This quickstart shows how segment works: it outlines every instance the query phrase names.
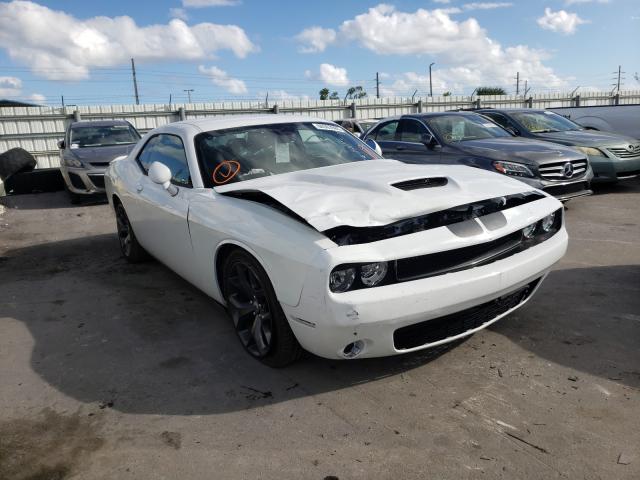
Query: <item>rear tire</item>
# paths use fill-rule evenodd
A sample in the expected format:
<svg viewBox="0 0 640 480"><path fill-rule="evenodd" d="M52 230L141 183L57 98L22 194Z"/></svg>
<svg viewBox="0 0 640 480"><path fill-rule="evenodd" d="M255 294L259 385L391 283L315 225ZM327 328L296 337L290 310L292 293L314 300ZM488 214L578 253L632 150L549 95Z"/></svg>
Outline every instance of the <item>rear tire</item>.
<svg viewBox="0 0 640 480"><path fill-rule="evenodd" d="M268 366L279 368L291 364L300 358L303 350L290 327L267 274L259 263L249 254L239 249L232 252L225 260L223 266L223 292L227 305L227 310L233 322L239 338L246 351L252 356Z"/></svg>
<svg viewBox="0 0 640 480"><path fill-rule="evenodd" d="M80 195L77 194L66 188L66 191L68 195L71 204L76 205L80 204L81 203L81 199Z"/></svg>
<svg viewBox="0 0 640 480"><path fill-rule="evenodd" d="M150 257L146 251L138 242L123 205L118 202L115 206L117 225L117 229L118 237L122 254L129 263L139 263L146 260Z"/></svg>

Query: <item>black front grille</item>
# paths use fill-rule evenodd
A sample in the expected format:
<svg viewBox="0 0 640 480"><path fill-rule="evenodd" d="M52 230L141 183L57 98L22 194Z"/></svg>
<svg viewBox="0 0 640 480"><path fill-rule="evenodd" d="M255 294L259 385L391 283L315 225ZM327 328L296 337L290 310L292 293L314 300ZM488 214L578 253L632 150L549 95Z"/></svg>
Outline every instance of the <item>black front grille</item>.
<svg viewBox="0 0 640 480"><path fill-rule="evenodd" d="M70 172L69 173L69 177L72 185L77 189L85 190L87 188L86 187L83 181L80 176L74 173Z"/></svg>
<svg viewBox="0 0 640 480"><path fill-rule="evenodd" d="M523 287L511 293L474 307L442 317L422 322L397 329L393 334L395 348L399 350L405 350L425 345L456 336L480 327L491 321L525 301L534 290L540 279L536 280Z"/></svg>
<svg viewBox="0 0 640 480"><path fill-rule="evenodd" d="M104 176L102 175L89 175L89 177L91 181L94 185L95 187L103 189L105 188Z"/></svg>
<svg viewBox="0 0 640 480"><path fill-rule="evenodd" d="M554 196L560 197L564 195L576 193L584 191L589 189L589 184L586 182L579 182L565 185L559 185L547 187L544 188L544 191Z"/></svg>
<svg viewBox="0 0 640 480"><path fill-rule="evenodd" d="M396 260L396 272L398 281L406 281L440 274L470 268L495 261L510 254L522 244L523 240L522 232L519 230L493 241L460 248L450 251Z"/></svg>

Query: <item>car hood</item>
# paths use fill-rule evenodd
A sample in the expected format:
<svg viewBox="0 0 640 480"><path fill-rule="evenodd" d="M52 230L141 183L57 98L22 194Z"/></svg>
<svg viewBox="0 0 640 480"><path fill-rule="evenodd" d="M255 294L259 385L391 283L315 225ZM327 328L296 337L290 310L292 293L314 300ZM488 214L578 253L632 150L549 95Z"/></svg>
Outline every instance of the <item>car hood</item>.
<svg viewBox="0 0 640 480"><path fill-rule="evenodd" d="M531 191L531 187L517 180L495 173L471 167L451 165L410 165L398 161L385 159L349 163L253 179L216 187L214 191L224 194L262 192L295 213L320 232L339 226L350 226L357 227L386 225L400 220L443 210L457 206L497 197ZM391 185L400 182L427 178L446 178L446 185L410 190L404 190Z"/></svg>
<svg viewBox="0 0 640 480"><path fill-rule="evenodd" d="M129 154L136 144L128 144L126 145L119 145L99 147L74 148L68 150L69 153L82 162L91 163L102 163L109 162L117 157Z"/></svg>
<svg viewBox="0 0 640 480"><path fill-rule="evenodd" d="M604 146L610 146L636 144L638 140L626 136L613 133L589 130L578 130L576 131L554 132L536 134L539 138L543 138L548 141L557 142L566 145L572 145L593 147Z"/></svg>
<svg viewBox="0 0 640 480"><path fill-rule="evenodd" d="M541 141L510 137L496 138L466 141L454 144L456 148L469 155L487 158L494 160L511 161L531 165L537 165L551 161L555 161L583 159L585 155L571 148L558 145L551 145L547 142Z"/></svg>

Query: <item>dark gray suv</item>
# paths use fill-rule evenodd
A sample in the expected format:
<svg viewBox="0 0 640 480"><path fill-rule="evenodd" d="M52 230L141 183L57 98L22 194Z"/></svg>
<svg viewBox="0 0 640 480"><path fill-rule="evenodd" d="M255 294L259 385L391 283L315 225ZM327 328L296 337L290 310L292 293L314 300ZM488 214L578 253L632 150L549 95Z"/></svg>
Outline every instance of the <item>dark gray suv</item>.
<svg viewBox="0 0 640 480"><path fill-rule="evenodd" d="M576 197L591 194L590 185L593 173L585 155L571 148L540 141L517 138L495 123L480 115L468 112L444 112L440 113L413 114L383 120L366 134L364 140L373 139L379 144L385 157L409 163L438 163L461 164L493 171L514 177L534 187L545 191L563 201Z"/></svg>
<svg viewBox="0 0 640 480"><path fill-rule="evenodd" d="M130 152L141 137L137 130L128 122L123 120L113 120L111 121L83 121L71 123L67 129L64 140L57 142L60 149L60 169L68 192L73 203L78 203L82 195L104 193L104 173L110 162L119 156L126 155Z"/></svg>

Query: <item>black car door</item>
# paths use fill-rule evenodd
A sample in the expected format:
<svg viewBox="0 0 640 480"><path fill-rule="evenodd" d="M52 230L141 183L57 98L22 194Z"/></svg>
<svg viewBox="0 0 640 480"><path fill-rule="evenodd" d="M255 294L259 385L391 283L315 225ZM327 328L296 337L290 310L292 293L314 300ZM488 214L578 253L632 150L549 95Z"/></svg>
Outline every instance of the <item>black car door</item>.
<svg viewBox="0 0 640 480"><path fill-rule="evenodd" d="M396 147L398 143L398 128L400 120L397 119L382 123L373 131L366 136L376 141L379 145L385 158L395 158L394 155Z"/></svg>
<svg viewBox="0 0 640 480"><path fill-rule="evenodd" d="M423 123L416 119L407 118L400 121L399 130L399 142L396 142L394 157L407 163L440 163L441 151L435 143L430 146L425 145L423 142L430 133Z"/></svg>

